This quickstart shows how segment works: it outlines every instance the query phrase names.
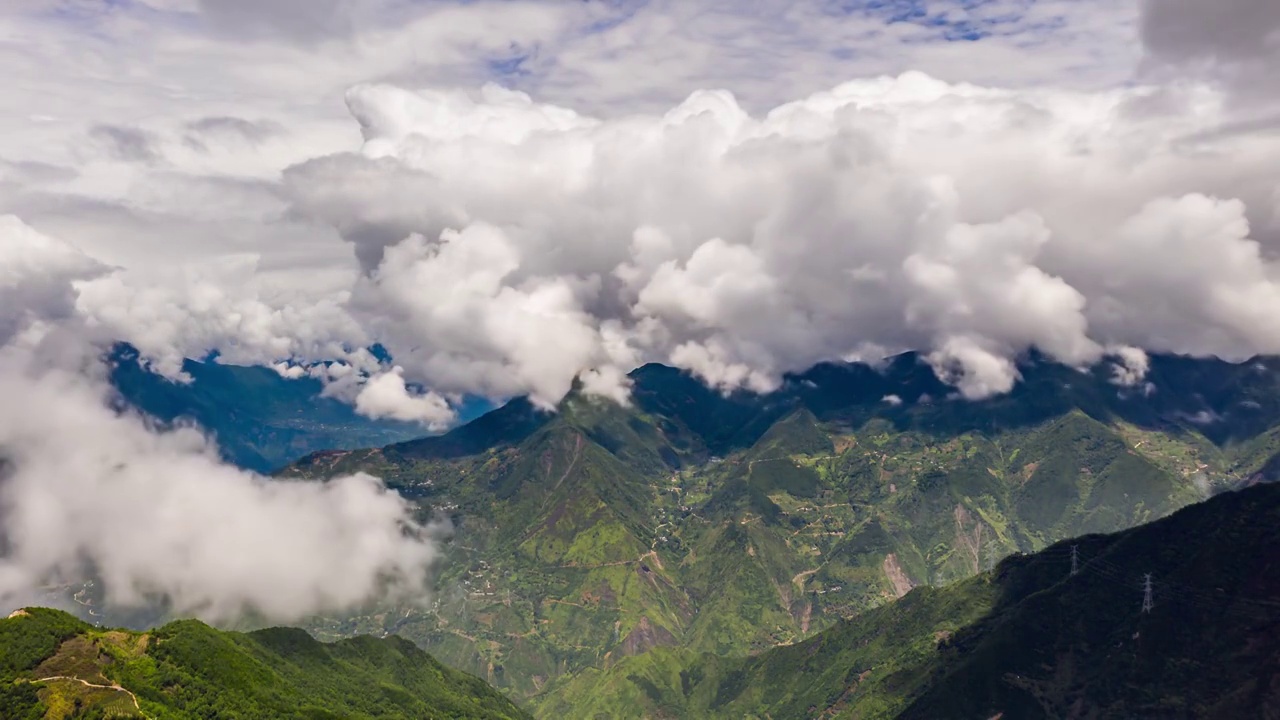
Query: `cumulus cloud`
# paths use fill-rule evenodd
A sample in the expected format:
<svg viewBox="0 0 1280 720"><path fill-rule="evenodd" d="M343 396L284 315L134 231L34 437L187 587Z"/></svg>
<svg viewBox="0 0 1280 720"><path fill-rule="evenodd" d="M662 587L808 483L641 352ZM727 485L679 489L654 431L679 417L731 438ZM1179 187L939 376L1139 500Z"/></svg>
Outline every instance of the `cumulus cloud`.
<svg viewBox="0 0 1280 720"><path fill-rule="evenodd" d="M159 432L140 417L114 409L93 324L75 311L76 283L90 281L106 268L75 249L8 217L0 219L0 393L6 400L0 407L0 604L22 603L40 586L97 577L113 607L163 603L179 613L226 621L250 612L273 621L295 620L317 612L348 609L376 598L421 599L436 552L429 529L417 521L410 504L364 473L320 483L269 480L223 464L211 442L192 427Z"/></svg>
<svg viewBox="0 0 1280 720"><path fill-rule="evenodd" d="M455 414L445 398L435 393L411 394L403 380L403 368L396 366L389 371L376 375L363 384L355 400L355 409L360 413L375 418L387 417L405 421L417 421L432 429L440 429L447 426L454 418Z"/></svg>
<svg viewBox="0 0 1280 720"><path fill-rule="evenodd" d="M498 398L524 394L550 408L580 379L588 392L626 400L626 372L647 360L675 364L724 389L769 390L786 374L825 360L918 350L967 398L1005 392L1017 381L1016 357L1032 348L1078 368L1094 364L1119 347L1237 358L1280 351L1279 289L1273 255L1280 234L1272 169L1280 158L1280 138L1253 136L1208 148L1185 139L1219 127L1229 112L1226 96L1212 87L1186 84L1096 92L983 88L909 74L850 82L753 116L727 91L699 91L665 114L596 118L491 85L476 93L359 84L346 97L363 145L291 165L279 184L175 177L142 185L133 202L170 213L199 198L187 214L211 221L230 213L295 231L328 226L345 241L355 262L322 275L284 275L255 250L173 270L128 269L82 283L76 309L97 333L131 342L161 371L176 376L183 358L217 350L230 362L277 365L326 380L332 394L355 403L364 390L363 413L417 418L433 428L448 421L444 398L473 393ZM243 125L211 115L189 127L239 134ZM400 370L392 371L360 348L386 346Z"/></svg>
<svg viewBox="0 0 1280 720"><path fill-rule="evenodd" d="M166 600L176 612L225 621L251 610L273 621L294 620L317 612L347 609L378 596L421 597L435 549L403 499L363 473L323 483L267 480L222 464L205 438L191 428L157 434L137 418L112 412L100 390L75 373L45 372L36 377L16 371L7 357L0 381L10 412L0 412L0 449L11 467L0 487L0 525L7 553L0 560L0 601L51 581L73 581L91 574L99 578L109 604L119 607Z"/></svg>
<svg viewBox="0 0 1280 720"><path fill-rule="evenodd" d="M1250 225L1270 212L1276 185L1267 168L1280 157L1280 141L1262 139L1209 154L1176 141L1223 118L1224 98L1210 87L1140 88L1105 92L1015 91L950 84L912 72L899 77L855 81L752 117L727 92L700 92L664 115L602 119L536 103L524 95L490 87L478 95L359 85L347 97L366 139L361 152L317 159L286 170L285 185L296 215L330 223L351 243L363 269L350 303L362 326L392 351L408 380L447 392L530 393L546 403L559 399L579 373L592 372L595 391L622 394L602 381L649 359L678 364L720 387L772 388L783 373L826 359L867 355L876 350L918 349L969 398L1007 391L1016 379L1015 357L1033 347L1069 365L1088 366L1119 346L1240 358L1280 350L1276 267L1262 248L1276 237Z"/></svg>
<svg viewBox="0 0 1280 720"><path fill-rule="evenodd" d="M1032 347L1076 367L1097 362L1118 346L1240 358L1280 349L1274 257L1280 229L1280 190L1274 178L1280 139L1256 133L1222 134L1235 120L1228 93L1193 81L1095 91L979 87L913 72L845 83L759 113L733 92L704 89L662 114L587 113L491 85L474 92L359 83L345 95L350 118L312 143L315 124L203 101L186 116L137 128L119 120L94 123L116 154L90 163L74 186L92 198L127 186L114 208L132 222L103 246L146 248L108 258L128 270L82 283L76 308L95 332L131 341L163 372L175 374L183 357L219 350L228 361L263 364L323 378L333 393L354 403L372 377L391 396L366 395L367 412L414 410L430 424L442 396L527 394L551 406L579 379L589 392L626 399L626 371L645 361L676 363L721 388L770 389L784 373L824 360L918 349L969 398L1005 391L1016 379L1016 356ZM398 71L348 48L346 18L369 18L391 45L377 58L398 58L402 36L385 29L387 2L321 4L303 17L250 3L195 3L183 10L259 43L268 34L306 40L309 48L253 46L263 62L238 74L255 97L269 97L288 80L318 96L329 91L285 71L325 46L351 62L350 73L395 78ZM623 19L596 7L582 16L549 4L518 3L530 42L546 42L586 18L606 25L588 46L689 13L669 3L654 3ZM449 19L489 17L494 6L478 3L465 8L419 7L412 27L444 27ZM148 257L195 246L220 248L177 270L146 268ZM740 27L757 28L762 19L812 21L811 11L771 4ZM375 342L388 347L400 371L355 355ZM838 23L841 33L884 25L856 12ZM438 49L445 65L464 54L454 43ZM149 152L165 157L164 171L136 161ZM138 18L119 8L108 13L124 27ZM96 238L109 221L71 229ZM45 197L34 207L84 207ZM893 32L941 32L906 22ZM326 83L349 76L326 65ZM1143 18L1176 11L1150 4ZM1150 53L1172 44L1151 38Z"/></svg>
<svg viewBox="0 0 1280 720"><path fill-rule="evenodd" d="M1144 380L1149 369L1149 358L1142 349L1130 347L1122 347L1112 350L1116 358L1112 365L1112 380L1115 384L1125 387L1135 387Z"/></svg>
<svg viewBox="0 0 1280 720"><path fill-rule="evenodd" d="M496 397L527 393L544 406L552 406L568 392L577 373L608 362L597 321L581 307L579 279L568 277L512 277L524 262L520 249L504 230L485 224L474 224L460 232L446 231L433 244L417 234L387 249L380 265L357 285L350 307L406 371L415 371L408 377L440 391L454 393L471 392Z"/></svg>
<svg viewBox="0 0 1280 720"><path fill-rule="evenodd" d="M270 364L271 359L345 357L344 339L358 342L365 336L341 304L345 295L319 295L271 285L259 271L255 256L230 258L198 268L186 267L167 275L121 272L81 285L76 303L80 314L99 336L126 340L136 346L154 369L171 378L179 377L184 357L201 357L216 348L227 363Z"/></svg>
<svg viewBox="0 0 1280 720"><path fill-rule="evenodd" d="M71 282L100 275L108 268L67 244L39 233L14 216L0 216L0 347L10 342L21 332L42 322L64 319L74 315L76 298Z"/></svg>

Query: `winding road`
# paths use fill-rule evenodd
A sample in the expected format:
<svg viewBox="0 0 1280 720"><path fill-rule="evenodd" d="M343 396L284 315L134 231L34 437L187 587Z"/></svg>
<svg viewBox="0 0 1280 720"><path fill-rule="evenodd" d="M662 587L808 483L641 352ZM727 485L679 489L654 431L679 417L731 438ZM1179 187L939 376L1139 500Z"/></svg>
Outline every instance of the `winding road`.
<svg viewBox="0 0 1280 720"><path fill-rule="evenodd" d="M138 712L144 717L148 717L141 709L137 698L135 694L119 685L103 685L91 683L80 678L65 676L51 676L37 679L32 682L45 682L57 680L73 681L78 682L88 687L112 690L125 693L129 695Z"/></svg>

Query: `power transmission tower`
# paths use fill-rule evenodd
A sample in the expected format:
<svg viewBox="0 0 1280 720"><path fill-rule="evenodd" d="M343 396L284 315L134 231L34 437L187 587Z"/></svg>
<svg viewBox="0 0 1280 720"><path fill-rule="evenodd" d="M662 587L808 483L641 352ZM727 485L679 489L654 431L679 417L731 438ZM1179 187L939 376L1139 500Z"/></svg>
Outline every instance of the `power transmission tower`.
<svg viewBox="0 0 1280 720"><path fill-rule="evenodd" d="M1142 613L1149 613L1153 607L1152 590L1152 574L1147 572L1144 576L1144 596L1142 608Z"/></svg>
<svg viewBox="0 0 1280 720"><path fill-rule="evenodd" d="M1071 568L1070 575L1075 576L1078 572L1078 545L1071 545Z"/></svg>

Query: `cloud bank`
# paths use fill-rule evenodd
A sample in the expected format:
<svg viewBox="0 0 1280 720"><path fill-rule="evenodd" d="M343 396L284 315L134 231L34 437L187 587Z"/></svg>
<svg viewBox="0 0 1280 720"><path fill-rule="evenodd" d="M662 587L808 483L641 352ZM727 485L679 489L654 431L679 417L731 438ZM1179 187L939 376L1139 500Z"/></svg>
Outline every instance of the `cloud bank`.
<svg viewBox="0 0 1280 720"><path fill-rule="evenodd" d="M76 311L99 335L131 342L163 372L176 375L183 359L217 350L225 360L317 375L364 414L417 420L436 429L452 421L451 400L466 394L501 398L524 394L553 406L580 377L589 391L626 401L626 371L654 360L688 369L717 387L768 390L785 374L822 361L918 350L967 398L1006 392L1016 380L1016 356L1032 348L1079 367L1139 349L1234 358L1280 351L1276 246L1280 227L1279 138L1269 134L1221 135L1233 112L1229 91L1183 82L1106 91L1016 90L947 83L919 73L854 81L753 116L726 91L700 91L664 114L597 118L491 85L476 93L367 84L350 89L346 103L362 141L349 149L287 164L279 181L226 181L186 174L139 196L156 212L200 218L228 233L257 224L300 252L268 260L254 251L272 244L259 228L251 246L173 271L132 265L80 283ZM162 150L170 161L229 165L292 132L221 119L187 122ZM331 249L304 262L304 237L328 230L346 242L346 265ZM231 140L180 153L191 130ZM395 366L380 363L363 349L378 342L390 350Z"/></svg>
<svg viewBox="0 0 1280 720"><path fill-rule="evenodd" d="M1209 86L1152 87L1104 92L1016 91L950 84L912 72L898 77L855 81L752 117L727 92L699 92L664 115L601 119L533 102L525 95L490 87L478 96L375 85L352 88L347 102L366 139L360 152L323 157L288 168L283 180L295 214L335 226L362 265L347 306L363 328L392 352L407 378L445 393L530 394L548 405L561 398L579 372L615 379L644 360L676 364L719 386L768 390L783 374L825 360L918 349L969 398L1007 391L1016 379L1014 358L1031 347L1080 367L1133 348L1238 358L1280 351L1280 276L1270 254L1277 238L1276 180L1270 170L1280 158L1280 140L1260 136L1245 142L1185 142L1226 117L1227 99Z"/></svg>
<svg viewBox="0 0 1280 720"><path fill-rule="evenodd" d="M97 276L105 268L68 245L37 233L12 217L0 219L0 389L0 562L0 605L20 603L46 584L98 578L109 604L117 607L162 602L178 613L228 621L249 612L274 622L296 620L312 613L349 609L375 598L421 599L436 551L428 529L416 521L410 505L371 476L359 474L323 483L269 480L220 463L215 447L194 428L157 432L141 416L115 411L93 339L99 334L76 315L74 281Z"/></svg>

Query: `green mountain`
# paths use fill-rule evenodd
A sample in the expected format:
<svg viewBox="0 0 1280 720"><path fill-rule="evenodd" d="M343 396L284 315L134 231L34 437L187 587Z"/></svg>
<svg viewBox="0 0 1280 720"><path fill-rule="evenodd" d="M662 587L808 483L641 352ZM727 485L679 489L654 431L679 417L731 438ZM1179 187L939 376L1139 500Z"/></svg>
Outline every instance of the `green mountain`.
<svg viewBox="0 0 1280 720"><path fill-rule="evenodd" d="M1013 393L979 402L960 401L918 357L904 354L879 367L827 364L792 378L776 393L721 395L675 369L652 365L633 372L633 402L628 408L573 393L551 414L520 399L448 434L370 450L317 453L286 470L287 475L318 478L360 469L376 474L421 504L423 514L447 513L455 524L430 611L387 607L352 617L316 618L307 628L325 640L360 632L395 632L421 645L445 662L538 704L540 716L563 714L573 676L655 658L756 653L798 641L924 586L945 586L977 575L1011 553L1038 551L1065 537L1120 530L1164 516L1223 489L1267 478L1280 463L1280 363L1266 358L1241 364L1154 356L1146 387L1118 387L1105 367L1082 372L1029 356Z"/></svg>
<svg viewBox="0 0 1280 720"><path fill-rule="evenodd" d="M916 588L899 600L840 623L804 641L749 657L727 658L681 650L661 650L626 659L604 670L585 670L541 706L542 716L575 718L891 718L934 720L985 718L1274 718L1280 713L1280 486L1266 485L1221 495L1147 525L1110 535L1091 535L1002 561L996 569L943 588ZM1144 577L1150 573L1152 608L1143 612ZM1073 547L1079 570L1072 572Z"/></svg>
<svg viewBox="0 0 1280 720"><path fill-rule="evenodd" d="M322 395L323 385L313 378L287 379L269 368L239 366L210 362L184 361L183 369L191 378L191 383L175 383L144 367L136 350L124 344L117 345L108 357L111 368L110 379L122 403L167 424L182 421L195 423L212 435L227 462L259 472L270 472L311 453L324 449L372 447L424 436L425 428L413 423L369 419L357 414L348 403ZM459 408L462 420L471 419L484 410L486 405L470 401Z"/></svg>
<svg viewBox="0 0 1280 720"><path fill-rule="evenodd" d="M282 718L306 718L310 720L374 718L459 718L513 720L529 717L480 679L445 667L411 643L398 638L357 637L325 646L300 630L276 628L245 634L218 631L195 620L179 621L145 633L96 629L60 611L27 607L0 621L0 717L10 720L115 718L276 720Z"/></svg>

